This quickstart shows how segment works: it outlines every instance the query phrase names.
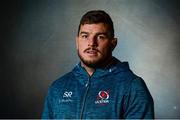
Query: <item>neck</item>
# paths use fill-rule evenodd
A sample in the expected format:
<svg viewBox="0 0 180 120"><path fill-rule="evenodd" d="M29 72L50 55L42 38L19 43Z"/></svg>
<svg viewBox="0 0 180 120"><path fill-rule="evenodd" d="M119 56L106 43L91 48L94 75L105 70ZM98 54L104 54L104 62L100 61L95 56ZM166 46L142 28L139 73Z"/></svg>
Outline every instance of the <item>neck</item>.
<svg viewBox="0 0 180 120"><path fill-rule="evenodd" d="M84 68L87 72L89 76L92 76L93 72L94 74L95 68L89 67L82 62L81 61L81 66L84 67Z"/></svg>
<svg viewBox="0 0 180 120"><path fill-rule="evenodd" d="M86 65L82 62L81 61L81 66L85 68L85 69L89 75L89 76L93 76L92 75L95 71L96 69L95 67L91 67ZM112 63L112 57L110 57L104 64L104 65L97 67L98 68L104 68Z"/></svg>

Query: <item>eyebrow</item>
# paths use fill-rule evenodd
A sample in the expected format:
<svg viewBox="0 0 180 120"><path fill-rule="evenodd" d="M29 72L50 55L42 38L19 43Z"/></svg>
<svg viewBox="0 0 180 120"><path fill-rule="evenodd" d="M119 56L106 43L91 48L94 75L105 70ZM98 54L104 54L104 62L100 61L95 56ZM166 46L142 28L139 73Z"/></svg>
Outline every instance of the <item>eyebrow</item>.
<svg viewBox="0 0 180 120"><path fill-rule="evenodd" d="M83 32L83 31L79 33L80 35L83 34L88 34L88 32Z"/></svg>
<svg viewBox="0 0 180 120"><path fill-rule="evenodd" d="M97 33L97 35L103 35L108 36L108 33L104 32L99 32L101 33Z"/></svg>
<svg viewBox="0 0 180 120"><path fill-rule="evenodd" d="M104 32L98 32L100 33L96 33L96 35L103 35L108 36L108 33ZM90 34L87 32L82 31L81 33L80 31L80 35L83 34Z"/></svg>

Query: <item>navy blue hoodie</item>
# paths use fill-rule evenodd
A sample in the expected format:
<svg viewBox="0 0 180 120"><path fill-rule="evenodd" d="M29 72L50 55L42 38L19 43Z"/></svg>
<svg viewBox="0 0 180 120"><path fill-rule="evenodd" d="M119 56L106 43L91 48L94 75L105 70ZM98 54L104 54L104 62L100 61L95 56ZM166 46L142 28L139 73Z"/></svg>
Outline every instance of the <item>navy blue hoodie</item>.
<svg viewBox="0 0 180 120"><path fill-rule="evenodd" d="M92 76L89 76L85 69L81 67L80 63L70 72L53 82L53 83L49 88L47 97L46 97L44 109L42 114L42 118L49 119L118 119L147 118L149 119L154 118L154 105L152 97L147 87L142 79L134 74L129 68L128 62L121 62L117 59L113 58L114 63L105 68L100 68L96 69Z"/></svg>

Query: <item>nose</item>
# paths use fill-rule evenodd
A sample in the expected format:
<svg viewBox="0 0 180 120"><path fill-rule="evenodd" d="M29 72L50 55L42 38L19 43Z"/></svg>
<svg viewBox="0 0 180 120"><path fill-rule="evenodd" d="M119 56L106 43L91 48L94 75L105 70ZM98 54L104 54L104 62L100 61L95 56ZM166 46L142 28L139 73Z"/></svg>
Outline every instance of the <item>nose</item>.
<svg viewBox="0 0 180 120"><path fill-rule="evenodd" d="M97 46L97 38L93 36L94 37L89 38L88 42L88 46L94 47Z"/></svg>

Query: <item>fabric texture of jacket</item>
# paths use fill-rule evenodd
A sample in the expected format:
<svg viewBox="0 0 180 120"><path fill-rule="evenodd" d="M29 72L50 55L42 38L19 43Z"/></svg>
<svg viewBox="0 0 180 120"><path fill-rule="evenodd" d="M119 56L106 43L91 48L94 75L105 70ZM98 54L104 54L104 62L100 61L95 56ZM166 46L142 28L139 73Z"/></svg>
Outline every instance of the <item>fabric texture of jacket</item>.
<svg viewBox="0 0 180 120"><path fill-rule="evenodd" d="M154 106L153 99L145 83L141 78L137 76L130 70L127 62L121 62L114 57L113 64L112 64L105 68L96 69L92 76L89 76L85 69L81 67L80 63L70 72L61 77L57 80L53 82L49 88L45 103L44 109L42 114L42 118L49 119L116 119L147 118L149 119L154 118Z"/></svg>

